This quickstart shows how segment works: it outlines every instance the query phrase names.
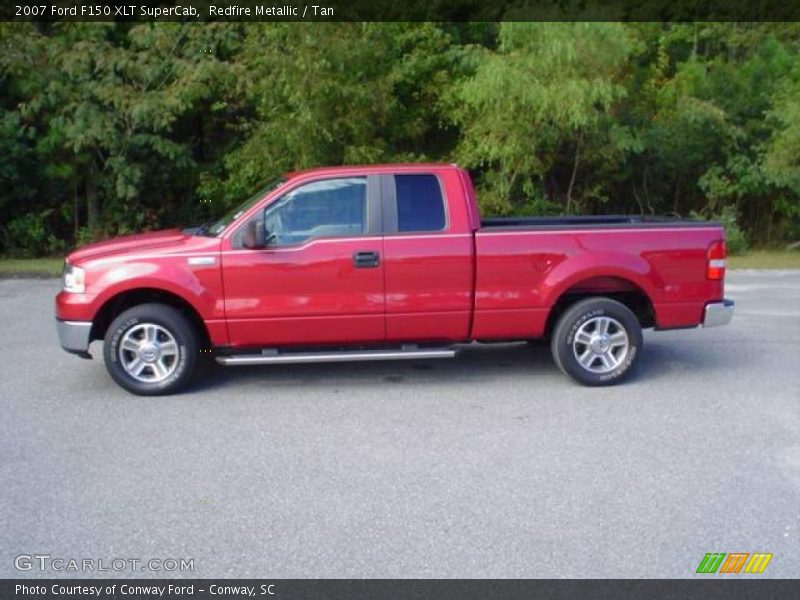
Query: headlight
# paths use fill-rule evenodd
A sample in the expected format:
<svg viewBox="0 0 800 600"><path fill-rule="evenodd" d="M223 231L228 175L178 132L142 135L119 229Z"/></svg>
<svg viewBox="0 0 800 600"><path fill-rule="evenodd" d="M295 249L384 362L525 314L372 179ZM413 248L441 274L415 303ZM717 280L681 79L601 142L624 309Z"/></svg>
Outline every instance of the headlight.
<svg viewBox="0 0 800 600"><path fill-rule="evenodd" d="M67 292L78 293L85 293L85 273L84 269L69 264L65 264L63 275L63 290Z"/></svg>

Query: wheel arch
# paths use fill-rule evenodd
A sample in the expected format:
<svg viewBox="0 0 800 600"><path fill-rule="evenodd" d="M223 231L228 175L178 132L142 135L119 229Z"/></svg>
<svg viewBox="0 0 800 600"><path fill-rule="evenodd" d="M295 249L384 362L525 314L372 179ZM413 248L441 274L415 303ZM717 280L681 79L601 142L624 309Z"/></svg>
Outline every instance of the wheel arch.
<svg viewBox="0 0 800 600"><path fill-rule="evenodd" d="M177 294L160 288L152 287L142 287L120 291L105 301L97 312L93 320L90 336L90 340L102 340L114 319L124 311L135 306L148 303L157 303L173 307L186 316L199 335L201 347L210 347L210 336L206 324L195 306L189 301Z"/></svg>
<svg viewBox="0 0 800 600"><path fill-rule="evenodd" d="M616 274L612 275L593 275L573 282L562 289L552 304L546 320L545 329L545 336L549 337L559 318L569 307L582 300L593 297L603 297L615 300L628 307L636 317L642 328L654 327L656 323L655 309L651 297L634 279Z"/></svg>

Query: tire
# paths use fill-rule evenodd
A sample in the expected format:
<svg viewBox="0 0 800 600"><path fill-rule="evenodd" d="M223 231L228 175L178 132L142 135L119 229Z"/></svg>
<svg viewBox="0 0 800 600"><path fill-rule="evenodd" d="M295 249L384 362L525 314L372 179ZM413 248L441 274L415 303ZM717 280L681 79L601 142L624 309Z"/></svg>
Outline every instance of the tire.
<svg viewBox="0 0 800 600"><path fill-rule="evenodd" d="M199 350L198 335L190 322L181 312L167 305L151 303L138 305L123 312L112 322L106 333L104 347L104 362L109 373L116 383L128 391L138 395L147 396L165 395L177 392L189 382L197 366Z"/></svg>
<svg viewBox="0 0 800 600"><path fill-rule="evenodd" d="M608 298L596 297L578 302L566 310L555 326L551 341L551 349L554 361L561 371L583 385L592 386L612 385L623 381L633 370L638 361L643 344L642 330L638 319L626 305Z"/></svg>

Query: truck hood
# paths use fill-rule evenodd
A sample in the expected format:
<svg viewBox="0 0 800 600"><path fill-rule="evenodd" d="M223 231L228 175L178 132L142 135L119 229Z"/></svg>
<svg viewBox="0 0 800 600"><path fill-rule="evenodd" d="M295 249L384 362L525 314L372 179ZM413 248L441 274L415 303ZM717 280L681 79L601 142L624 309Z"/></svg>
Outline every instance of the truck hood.
<svg viewBox="0 0 800 600"><path fill-rule="evenodd" d="M192 237L178 228L124 236L82 246L71 253L66 257L70 264L78 264L85 261L130 252L150 251L162 249L167 250L173 247L179 247L184 245L186 241Z"/></svg>

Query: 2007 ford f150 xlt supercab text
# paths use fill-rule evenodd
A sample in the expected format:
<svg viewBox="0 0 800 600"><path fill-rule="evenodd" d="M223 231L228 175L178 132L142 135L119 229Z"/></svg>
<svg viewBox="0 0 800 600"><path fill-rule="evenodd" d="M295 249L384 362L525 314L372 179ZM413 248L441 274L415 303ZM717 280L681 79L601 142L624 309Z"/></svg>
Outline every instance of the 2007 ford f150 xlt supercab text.
<svg viewBox="0 0 800 600"><path fill-rule="evenodd" d="M470 174L454 165L412 164L324 168L294 173L215 222L195 229L153 232L109 240L80 248L67 256L62 290L56 298L57 329L63 349L86 357L92 340L104 340L104 361L113 380L131 392L147 395L175 392L189 381L203 351L225 366L306 362L444 358L455 356L461 344L549 338L556 366L582 384L601 385L621 381L636 364L642 349L642 328L672 329L726 324L732 317L734 303L724 299L725 240L719 224L626 216L480 219Z"/></svg>

